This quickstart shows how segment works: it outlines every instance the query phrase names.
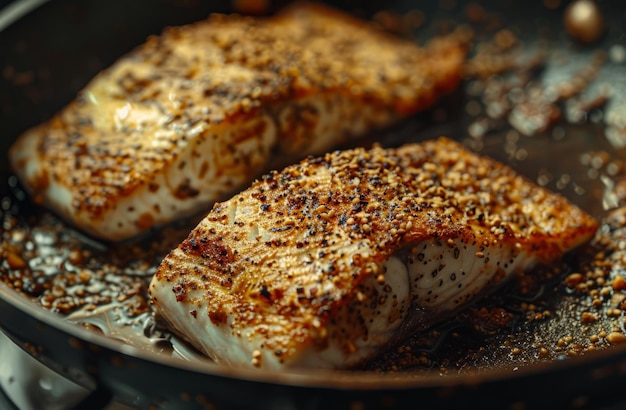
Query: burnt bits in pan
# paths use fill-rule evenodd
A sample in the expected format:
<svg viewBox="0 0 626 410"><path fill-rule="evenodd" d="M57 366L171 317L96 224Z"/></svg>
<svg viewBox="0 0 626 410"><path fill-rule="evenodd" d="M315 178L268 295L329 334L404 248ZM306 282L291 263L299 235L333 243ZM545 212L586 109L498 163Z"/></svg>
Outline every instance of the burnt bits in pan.
<svg viewBox="0 0 626 410"><path fill-rule="evenodd" d="M588 247L551 270L537 270L517 277L497 293L471 307L456 318L415 336L364 368L384 372L408 372L435 371L448 374L493 367L513 368L545 360L558 360L609 347L625 340L624 317L626 286L624 275L625 219L621 210L626 199L626 167L618 154L626 142L625 109L618 96L626 83L618 45L611 36L611 21L607 21L607 34L591 47L573 43L563 25L551 26L552 31L538 32L532 24L508 23L501 12L472 3L464 5L444 1L438 15L415 9L402 12L382 10L372 17L384 28L401 35L422 38L464 27L468 35L473 35L473 53L467 63L464 86L451 100L430 112L426 128L419 117L421 133L416 136L413 120L381 137L382 141L396 144L443 134L462 140L465 145L513 166L516 170L544 186L561 193L599 218L606 218L598 235ZM193 223L170 227L153 238L117 247L90 242L47 212L33 206L11 178L1 204L0 280L24 296L75 323L141 347L189 358L197 354L173 336L162 332L154 322L147 294L149 278L162 257L185 237ZM554 18L561 23L566 7L558 2L549 2Z"/></svg>

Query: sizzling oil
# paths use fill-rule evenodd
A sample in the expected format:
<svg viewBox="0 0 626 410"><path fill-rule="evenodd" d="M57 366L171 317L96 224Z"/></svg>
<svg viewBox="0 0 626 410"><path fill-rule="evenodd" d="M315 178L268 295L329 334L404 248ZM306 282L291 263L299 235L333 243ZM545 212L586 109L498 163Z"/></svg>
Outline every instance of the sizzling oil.
<svg viewBox="0 0 626 410"><path fill-rule="evenodd" d="M624 332L622 304L616 302L616 294L622 294L618 283L613 290L603 290L593 265L598 253L611 248L614 255L626 243L623 235L616 235L623 220L613 217L613 229L606 225L593 246L575 257L571 255L561 266L536 271L516 277L506 288L470 307L455 318L422 334L416 335L370 364L366 369L381 371L420 371L434 369L445 373L503 366L519 366L541 360L553 360L609 346L611 333ZM95 242L68 227L53 215L32 205L13 178L8 182L12 192L2 200L2 262L0 266L0 280L48 310L64 316L70 321L139 348L191 360L205 359L202 355L174 336L160 328L155 320L147 292L151 275L163 256L181 241L196 221L188 221L159 233L154 237L130 244L108 245ZM585 188L584 193L568 192L574 201L600 215L603 211L603 198L611 197L613 201L622 202L608 187L615 186L589 176L589 169L596 169L597 143L593 152L584 149L588 144L588 135L576 127L567 131L568 145L581 147L581 155L572 156L573 161L545 162L539 176L569 174L569 184L559 185L564 193L576 183ZM531 154L546 147L545 141L520 138L516 143L517 149L525 149ZM496 136L484 138L483 151L495 157L506 155L506 150L492 139ZM595 305L606 308L592 320L588 310ZM607 273L607 280L615 281L617 265ZM545 185L556 184L563 178L553 177ZM560 149L559 141L549 141L552 149ZM607 154L602 156L604 166L613 159ZM592 335L590 325L597 329Z"/></svg>
<svg viewBox="0 0 626 410"><path fill-rule="evenodd" d="M502 161L539 184L560 193L600 219L614 208L592 244L563 260L562 265L520 275L495 294L467 308L455 318L412 337L366 366L366 370L454 373L499 367L513 369L542 360L558 360L625 341L626 282L621 273L626 266L625 218L619 209L626 203L626 164L623 160L625 101L605 93L604 84L593 80L599 76L619 87L626 87L626 78L618 64L607 63L605 54L581 53L566 64L559 52L549 52L539 43L520 52L514 34L500 31L482 49L494 53L490 56L477 53L470 62L463 90L427 114L412 119L368 141L392 145L445 135L462 140L467 147ZM12 176L6 183L7 193L1 200L0 280L25 297L72 322L139 348L190 360L208 360L185 343L157 326L147 292L150 277L164 255L184 238L197 221L185 221L142 240L120 245L108 245L96 242L71 229L53 215L32 204ZM519 61L516 67L501 66L514 58Z"/></svg>

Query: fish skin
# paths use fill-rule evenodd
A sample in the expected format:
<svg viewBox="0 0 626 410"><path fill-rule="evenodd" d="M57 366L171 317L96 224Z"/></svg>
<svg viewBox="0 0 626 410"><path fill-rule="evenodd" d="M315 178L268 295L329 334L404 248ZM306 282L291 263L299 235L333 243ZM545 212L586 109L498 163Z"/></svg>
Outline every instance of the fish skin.
<svg viewBox="0 0 626 410"><path fill-rule="evenodd" d="M279 162L321 153L346 141L428 107L459 84L466 48L461 38L454 35L435 39L426 47L390 35L344 13L319 5L300 3L268 18L216 15L198 23L166 29L160 36L154 36L96 76L70 104L48 121L23 133L9 152L11 168L36 201L45 205L88 234L109 241L122 241L179 218L207 211L215 201L224 199L259 176L273 159Z"/></svg>
<svg viewBox="0 0 626 410"><path fill-rule="evenodd" d="M456 142L444 138L387 150L380 147L331 152L270 173L227 201L218 203L178 247L165 256L148 287L156 314L166 326L220 364L278 369L293 367L347 368L359 365L409 333L425 329L440 318L458 311L489 289L495 288L514 273L559 260L564 253L588 241L597 229L597 221L563 197L537 185L497 161L474 154Z"/></svg>

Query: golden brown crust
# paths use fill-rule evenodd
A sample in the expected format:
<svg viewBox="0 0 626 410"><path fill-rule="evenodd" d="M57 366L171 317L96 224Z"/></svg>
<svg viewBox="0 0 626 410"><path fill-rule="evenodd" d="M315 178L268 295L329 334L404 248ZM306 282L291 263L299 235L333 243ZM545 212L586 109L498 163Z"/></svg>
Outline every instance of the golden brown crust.
<svg viewBox="0 0 626 410"><path fill-rule="evenodd" d="M338 152L305 161L264 177L242 193L225 202L218 204L181 245L167 256L155 274L151 287L166 286L175 293L177 301L192 305L208 305L207 313L215 326L224 326L228 318L233 335L247 328L263 333L266 347L286 355L297 350L294 346L316 340L316 332L327 324L330 316L351 297L351 293L367 276L378 275L383 262L399 251L425 240L432 240L452 246L477 244L486 253L492 247L505 247L547 263L590 238L598 227L596 221L564 198L530 182L505 165L469 152L456 142L441 138L437 140L385 150L379 147ZM155 303L158 312L160 307L158 298ZM485 257L478 251L476 259Z"/></svg>
<svg viewBox="0 0 626 410"><path fill-rule="evenodd" d="M217 125L235 121L242 116L254 116L267 106L321 93L340 93L401 114L414 112L429 105L440 95L458 84L464 49L456 39L440 39L433 47L421 48L410 42L392 37L346 15L323 7L304 4L292 7L272 18L265 19L236 16L214 15L207 20L186 26L167 28L161 36L155 36L100 75L67 107L49 122L30 132L37 135L40 159L48 165L38 179L74 189L73 204L76 212L87 212L96 218L112 208L117 200L134 192L138 187L147 185L176 159L187 140L194 138L210 138ZM13 164L15 168L25 168L27 159ZM47 184L31 187L38 194Z"/></svg>

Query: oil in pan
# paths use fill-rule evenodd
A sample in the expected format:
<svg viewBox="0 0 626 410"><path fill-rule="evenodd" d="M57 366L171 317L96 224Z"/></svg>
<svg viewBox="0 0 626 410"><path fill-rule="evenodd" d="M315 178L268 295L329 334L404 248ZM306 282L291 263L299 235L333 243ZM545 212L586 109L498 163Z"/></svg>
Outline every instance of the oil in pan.
<svg viewBox="0 0 626 410"><path fill-rule="evenodd" d="M462 7L456 6L457 20L428 18L417 8L403 12L381 11L372 17L384 28L402 35L426 35L461 28L474 37L473 51L465 67L464 88L427 115L396 126L379 140L387 146L443 134L460 139L467 147L507 163L522 174L563 195L604 221L596 239L587 247L562 261L562 266L536 270L514 278L504 289L472 306L452 320L407 340L362 369L380 372L414 372L433 371L449 374L502 367L512 370L538 361L559 360L625 342L626 280L623 275L626 234L626 215L621 209L626 198L626 165L622 155L626 140L626 53L618 35L612 35L610 21L595 21L597 38L580 29L581 22L570 16L566 24L570 34L558 27L528 35L529 26L507 24L499 14L472 2ZM2 199L2 257L0 280L20 293L70 321L142 349L154 350L162 354L206 360L189 346L159 328L152 314L146 289L152 273L163 256L178 244L197 221L184 221L159 233L157 237L121 246L104 246L78 234L53 215L31 204L13 176L7 182L10 194ZM573 12L558 1L544 1L545 7L560 15Z"/></svg>

